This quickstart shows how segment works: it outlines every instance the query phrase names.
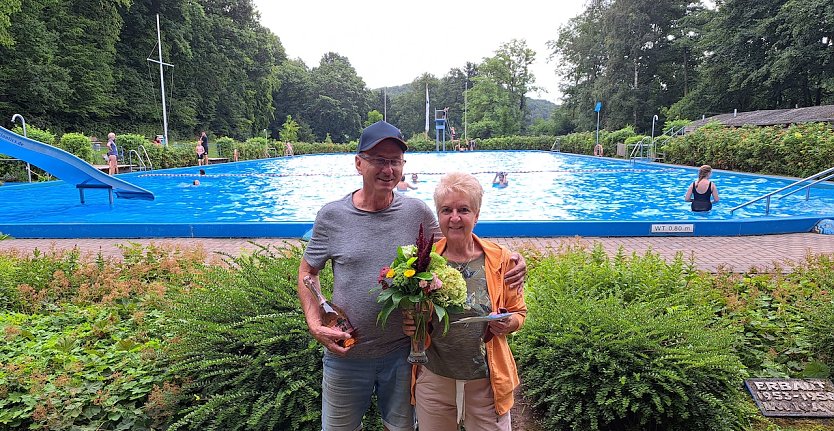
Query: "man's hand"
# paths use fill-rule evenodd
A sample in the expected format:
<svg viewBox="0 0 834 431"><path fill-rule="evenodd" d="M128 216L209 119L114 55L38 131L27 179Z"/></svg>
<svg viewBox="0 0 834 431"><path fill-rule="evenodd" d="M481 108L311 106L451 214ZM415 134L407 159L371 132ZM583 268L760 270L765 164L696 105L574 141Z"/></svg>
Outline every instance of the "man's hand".
<svg viewBox="0 0 834 431"><path fill-rule="evenodd" d="M319 326L309 328L309 331L314 338L321 344L330 351L338 355L343 356L352 348L352 344L350 347L343 347L336 342L352 338L351 334L332 328L322 325L317 325Z"/></svg>
<svg viewBox="0 0 834 431"><path fill-rule="evenodd" d="M519 294L523 294L524 281L526 276L527 270L526 262L523 256L518 253L512 253L510 257L511 261L515 262L515 264L505 275L505 283L511 288L516 288Z"/></svg>

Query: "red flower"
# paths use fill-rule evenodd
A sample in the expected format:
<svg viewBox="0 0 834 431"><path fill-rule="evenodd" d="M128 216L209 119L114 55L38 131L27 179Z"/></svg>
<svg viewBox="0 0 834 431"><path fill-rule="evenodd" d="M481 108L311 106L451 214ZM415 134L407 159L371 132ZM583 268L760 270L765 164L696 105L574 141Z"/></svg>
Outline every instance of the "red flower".
<svg viewBox="0 0 834 431"><path fill-rule="evenodd" d="M390 269L390 268L386 266L381 269L379 274L378 277L378 283L382 283L386 277L386 276Z"/></svg>

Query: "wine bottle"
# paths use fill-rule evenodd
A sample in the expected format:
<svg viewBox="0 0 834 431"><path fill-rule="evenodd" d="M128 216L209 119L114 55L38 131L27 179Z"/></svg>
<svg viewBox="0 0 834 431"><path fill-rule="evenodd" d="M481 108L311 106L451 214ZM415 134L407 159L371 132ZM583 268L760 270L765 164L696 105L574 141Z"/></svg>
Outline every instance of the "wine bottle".
<svg viewBox="0 0 834 431"><path fill-rule="evenodd" d="M337 344L343 347L349 347L355 344L355 329L350 322L343 310L326 299L321 292L318 282L312 276L308 275L303 278L304 283L317 298L319 302L321 314L321 320L323 325L351 334L351 338L337 341Z"/></svg>

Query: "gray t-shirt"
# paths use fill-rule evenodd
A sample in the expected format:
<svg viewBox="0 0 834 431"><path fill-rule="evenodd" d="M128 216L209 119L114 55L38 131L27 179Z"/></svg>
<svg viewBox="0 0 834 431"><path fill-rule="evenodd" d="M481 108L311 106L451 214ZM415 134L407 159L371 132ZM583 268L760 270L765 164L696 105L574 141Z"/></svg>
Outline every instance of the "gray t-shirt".
<svg viewBox="0 0 834 431"><path fill-rule="evenodd" d="M418 234L420 223L424 224L424 233L428 239L434 232L437 240L440 236L439 226L432 211L423 201L393 193L393 201L388 208L374 212L357 209L353 204L352 193L341 199L324 205L317 215L311 238L305 251L304 258L313 268L322 269L329 259L332 263L334 275L333 297L332 302L343 309L356 331L357 344L348 352L348 358L378 358L409 344L409 339L403 334L401 313L395 310L390 315L384 329L376 324L376 319L381 307L376 301L379 291L369 292L378 285L378 277L382 268L391 264L396 256L398 246L414 244Z"/></svg>

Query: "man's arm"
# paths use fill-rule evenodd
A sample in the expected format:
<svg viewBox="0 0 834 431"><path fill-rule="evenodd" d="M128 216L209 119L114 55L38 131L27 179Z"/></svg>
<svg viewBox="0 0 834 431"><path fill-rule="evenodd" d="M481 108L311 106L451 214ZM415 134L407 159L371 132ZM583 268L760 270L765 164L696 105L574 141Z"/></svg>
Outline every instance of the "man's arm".
<svg viewBox="0 0 834 431"><path fill-rule="evenodd" d="M305 286L303 281L306 276L310 276L317 285L319 284L319 270L311 266L306 260L302 258L299 268L297 287L297 292L306 320L310 334L321 344L332 352L344 356L350 347L346 348L338 345L337 341L351 338L350 334L323 325L321 321L321 313L318 298Z"/></svg>

